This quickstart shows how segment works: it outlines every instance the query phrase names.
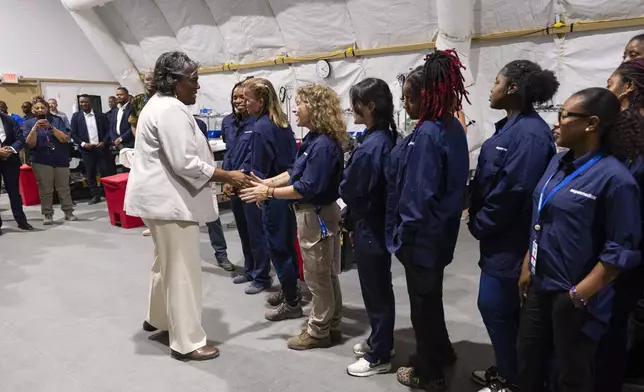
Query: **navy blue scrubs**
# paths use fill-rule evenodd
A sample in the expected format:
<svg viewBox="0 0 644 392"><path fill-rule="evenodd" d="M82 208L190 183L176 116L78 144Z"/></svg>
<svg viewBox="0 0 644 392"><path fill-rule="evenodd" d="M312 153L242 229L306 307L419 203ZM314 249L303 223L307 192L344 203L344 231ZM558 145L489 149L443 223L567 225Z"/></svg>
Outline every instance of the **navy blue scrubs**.
<svg viewBox="0 0 644 392"><path fill-rule="evenodd" d="M371 333L367 341L370 349L364 358L371 363L389 363L391 350L393 349L393 336L395 317L395 300L392 286L391 263L391 255L387 249L385 239L385 215L387 186L384 169L388 166L390 152L394 145L390 130L367 130L362 142L354 151L344 171L344 178L340 186L340 195L348 210L348 219L355 223L354 237L355 254L362 293L371 326Z"/></svg>
<svg viewBox="0 0 644 392"><path fill-rule="evenodd" d="M466 135L459 121L455 117L446 123L425 121L392 150L389 167L387 171L388 195L386 218L386 237L388 250L395 254L405 267L408 290L410 297L412 323L416 337L417 355L413 363L417 375L425 380L443 379L442 367L454 360L454 352L446 329L442 297L443 269L452 261L460 224L463 196L469 169L469 157Z"/></svg>
<svg viewBox="0 0 644 392"><path fill-rule="evenodd" d="M598 341L607 330L614 306L615 286L610 284L596 294L583 309L575 308L568 294L571 287L581 282L600 261L625 271L635 269L640 263L641 216L639 187L629 171L620 161L610 155L604 157L595 151L575 159L572 152L560 153L554 157L537 186L533 195L533 212L530 251L532 282L521 316L518 350L519 391L541 391L545 378L544 365L552 354L549 348L553 347L560 391L593 391L595 353ZM538 213L540 200L548 199Z"/></svg>
<svg viewBox="0 0 644 392"><path fill-rule="evenodd" d="M632 311L634 320L644 320L644 303L642 299L644 291L644 264L640 264L636 270L620 275L615 282L615 294L614 305L609 327L599 343L596 356L596 368L602 370L595 373L595 391L620 391L627 368L628 345L629 340L629 331L633 335L641 334L641 322L633 322L633 328L629 329L629 318ZM644 187L644 157L640 156L634 160L625 163L638 184L641 191ZM640 211L644 214L644 199L640 197ZM644 242L640 242L640 252L644 251ZM640 363L633 363L634 367L640 367ZM642 218L643 229L644 234L644 218Z"/></svg>
<svg viewBox="0 0 644 392"><path fill-rule="evenodd" d="M299 299L297 295L298 266L295 246L296 234L296 225L294 213L289 206L289 201L283 200L270 199L265 201L263 205L263 227L269 254L277 273L286 301L293 305L297 303ZM270 178L281 174L291 168L297 153L297 146L293 132L290 126L282 128L273 123L267 114L259 116L252 130L249 153L244 164L244 170L251 171L261 178Z"/></svg>
<svg viewBox="0 0 644 392"><path fill-rule="evenodd" d="M532 193L556 150L550 127L535 111L508 116L497 123L495 134L482 145L475 177L471 183L471 199L469 227L471 234L480 241L480 254L479 265L482 269L479 287L478 306L493 346L499 375L510 384L516 384L517 369L516 346L518 331L520 304L517 284L523 260L528 249L532 214Z"/></svg>
<svg viewBox="0 0 644 392"><path fill-rule="evenodd" d="M231 198L231 207L241 241L244 258L244 275L258 286L265 285L270 281L270 264L262 222L262 211L256 204L244 202L236 195ZM229 171L236 170L248 170L247 165L243 162L250 157L250 144L252 136L252 129L255 123L255 116L247 116L237 121L234 114L230 114L222 119L222 132L225 136L226 144L226 152L222 166L222 169Z"/></svg>

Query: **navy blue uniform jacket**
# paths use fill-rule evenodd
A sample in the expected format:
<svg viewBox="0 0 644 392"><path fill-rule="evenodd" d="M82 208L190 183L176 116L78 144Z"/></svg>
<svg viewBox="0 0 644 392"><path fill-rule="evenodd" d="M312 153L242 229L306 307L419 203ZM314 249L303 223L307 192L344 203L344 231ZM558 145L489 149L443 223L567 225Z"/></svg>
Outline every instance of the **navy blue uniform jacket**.
<svg viewBox="0 0 644 392"><path fill-rule="evenodd" d="M518 278L523 260L529 246L530 224L532 217L532 195L537 184L556 151L553 137L549 126L536 111L506 118L497 123L495 134L484 143L480 152L476 173L471 185L471 199L469 229L473 236L480 241L480 255L479 266L489 275L506 278Z"/></svg>
<svg viewBox="0 0 644 392"><path fill-rule="evenodd" d="M244 164L244 168L248 171L252 170L254 174L261 178L268 178L276 176L290 169L295 159L297 152L297 146L294 135L290 125L286 128L281 128L272 122L268 115L262 115L257 120L252 128L250 151L247 155Z"/></svg>
<svg viewBox="0 0 644 392"><path fill-rule="evenodd" d="M611 156L606 156L554 194L543 208L540 217L537 216L537 207L543 186L552 175L544 194L546 195L568 175L592 158L596 151L574 160L572 152L559 153L553 158L533 193L533 211L532 226L538 222L542 228L538 234L532 229L531 241L537 241L538 249L533 284L536 290L554 292L569 291L572 286L581 282L600 261L624 270L635 269L640 263L640 253L638 249L641 237L640 195L637 183L622 162ZM585 310L589 316L583 330L589 337L598 340L607 328L611 316L615 286L611 283L592 298Z"/></svg>
<svg viewBox="0 0 644 392"><path fill-rule="evenodd" d="M70 153L70 148L68 143L62 143L54 136L51 128L49 129L37 129L37 141L35 147L31 148L30 153L30 158L31 162L56 167L69 167ZM52 126L63 132L70 133L66 127L63 120L59 117L48 114L47 119ZM25 132L28 134L34 126L38 119L33 117L25 121Z"/></svg>
<svg viewBox="0 0 644 392"><path fill-rule="evenodd" d="M451 262L459 231L463 197L469 170L469 156L466 135L459 121L455 118L449 120L447 129L442 122L424 122L392 150L389 167L386 173L388 186L386 225L387 247L392 254L404 247L411 247L413 251L412 262L428 268L442 268Z"/></svg>
<svg viewBox="0 0 644 392"><path fill-rule="evenodd" d="M344 171L344 178L340 185L340 196L346 205L353 220L368 219L383 226L383 236L384 234L384 220L386 204L387 190L385 170L389 162L390 153L394 145L389 130L368 130L365 135L362 142L353 152Z"/></svg>
<svg viewBox="0 0 644 392"><path fill-rule="evenodd" d="M290 173L289 185L293 185L294 189L304 197L296 202L312 204L318 206L326 205L336 202L339 197L339 186L342 180L344 161L344 154L339 144L327 135L310 131L303 139L295 162Z"/></svg>
<svg viewBox="0 0 644 392"><path fill-rule="evenodd" d="M223 119L222 124L222 132L224 136L226 145L226 151L222 167L226 171L237 170L242 170L249 171L250 167L244 167L244 162L248 159L250 163L249 155L251 150L252 130L257 118L253 116L247 116L241 119L237 126L234 115L230 114Z"/></svg>

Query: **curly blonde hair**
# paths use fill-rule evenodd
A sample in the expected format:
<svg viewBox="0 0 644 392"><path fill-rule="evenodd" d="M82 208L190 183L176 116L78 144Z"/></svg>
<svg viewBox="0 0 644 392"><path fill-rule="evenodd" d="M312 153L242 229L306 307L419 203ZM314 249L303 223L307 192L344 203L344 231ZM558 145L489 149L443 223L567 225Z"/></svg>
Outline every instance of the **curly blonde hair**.
<svg viewBox="0 0 644 392"><path fill-rule="evenodd" d="M328 135L342 147L346 147L349 141L349 137L346 131L346 124L343 111L341 107L339 98L335 91L326 85L316 84L311 84L298 88L296 97L303 102L307 107L312 127L312 131Z"/></svg>

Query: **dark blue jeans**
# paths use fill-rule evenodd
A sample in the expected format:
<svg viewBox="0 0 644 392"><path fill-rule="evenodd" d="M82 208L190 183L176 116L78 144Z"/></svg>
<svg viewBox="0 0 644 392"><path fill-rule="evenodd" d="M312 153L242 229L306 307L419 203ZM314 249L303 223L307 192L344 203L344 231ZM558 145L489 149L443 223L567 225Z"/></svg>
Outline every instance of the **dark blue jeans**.
<svg viewBox="0 0 644 392"><path fill-rule="evenodd" d="M295 247L296 231L296 222L294 213L290 208L289 202L285 200L273 200L264 201L264 215L263 224L269 253L277 274L286 301L291 304L295 304L298 300L297 291L297 284L299 273L299 269Z"/></svg>
<svg viewBox="0 0 644 392"><path fill-rule="evenodd" d="M354 234L355 255L362 294L371 327L371 333L368 339L370 349L364 358L371 363L389 363L394 342L393 336L395 317L395 299L392 286L391 263L391 255L384 245L384 237L385 229L379 225L373 226L363 219L356 223Z"/></svg>
<svg viewBox="0 0 644 392"><path fill-rule="evenodd" d="M221 222L219 218L215 221L206 223L208 230L210 242L213 249L215 253L215 257L218 263L228 261L227 249L227 245L225 239Z"/></svg>
<svg viewBox="0 0 644 392"><path fill-rule="evenodd" d="M491 340L495 355L497 368L500 376L510 383L517 384L517 343L520 313L520 306L518 290L518 279L495 277L481 271L478 301L478 307Z"/></svg>
<svg viewBox="0 0 644 392"><path fill-rule="evenodd" d="M270 281L270 264L262 222L262 210L253 203L245 203L235 196L231 200L231 206L235 219L239 236L241 241L244 258L244 275L253 280L253 282L259 285L265 284Z"/></svg>

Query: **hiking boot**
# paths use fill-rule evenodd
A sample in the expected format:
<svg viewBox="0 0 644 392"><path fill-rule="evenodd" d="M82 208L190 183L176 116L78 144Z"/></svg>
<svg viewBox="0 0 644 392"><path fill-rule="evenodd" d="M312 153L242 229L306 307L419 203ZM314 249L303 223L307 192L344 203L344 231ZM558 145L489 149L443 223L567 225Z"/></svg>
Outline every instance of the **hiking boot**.
<svg viewBox="0 0 644 392"><path fill-rule="evenodd" d="M273 293L267 296L266 300L267 304L274 307L279 306L283 301L284 303L285 298L283 290L278 291L280 292ZM296 292L297 298L298 296L298 302L301 298L301 290L298 285Z"/></svg>
<svg viewBox="0 0 644 392"><path fill-rule="evenodd" d="M288 348L294 350L306 350L318 348L327 348L331 347L331 340L329 335L323 338L318 338L311 336L308 332L304 331L298 335L288 339L287 344Z"/></svg>
<svg viewBox="0 0 644 392"><path fill-rule="evenodd" d="M231 272L235 270L235 266L227 259L226 259L222 261L217 261L218 266L224 270L230 272Z"/></svg>
<svg viewBox="0 0 644 392"><path fill-rule="evenodd" d="M277 308L269 310L265 312L265 318L270 321L281 321L289 319L296 319L302 317L303 313L302 308L298 300L298 304L295 306L291 306L286 302L282 302Z"/></svg>
<svg viewBox="0 0 644 392"><path fill-rule="evenodd" d="M422 379L415 374L415 369L412 367L400 367L397 372L397 379L399 383L409 388L423 390L431 392L436 391L442 391L446 390L446 383L444 378L435 379L429 380Z"/></svg>
<svg viewBox="0 0 644 392"><path fill-rule="evenodd" d="M65 220L68 221L77 221L78 219L74 214L73 212L65 212Z"/></svg>
<svg viewBox="0 0 644 392"><path fill-rule="evenodd" d="M492 366L485 370L477 370L472 372L471 377L472 381L482 386L486 386L498 380L499 378L498 370L496 366Z"/></svg>
<svg viewBox="0 0 644 392"><path fill-rule="evenodd" d="M357 377L367 377L378 374L388 373L391 369L391 363L385 363L383 364L379 361L375 363L371 363L364 358L360 358L358 361L348 366L347 371L348 374Z"/></svg>
<svg viewBox="0 0 644 392"><path fill-rule="evenodd" d="M43 221L43 225L53 225L53 215L49 214L45 215L44 216Z"/></svg>

